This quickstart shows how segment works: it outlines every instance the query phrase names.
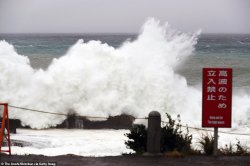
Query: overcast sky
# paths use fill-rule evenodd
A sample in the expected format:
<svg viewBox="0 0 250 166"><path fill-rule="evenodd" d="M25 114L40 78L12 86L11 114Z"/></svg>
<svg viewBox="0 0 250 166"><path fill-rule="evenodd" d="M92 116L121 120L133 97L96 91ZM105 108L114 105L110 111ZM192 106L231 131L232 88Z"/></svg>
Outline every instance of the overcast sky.
<svg viewBox="0 0 250 166"><path fill-rule="evenodd" d="M250 0L0 0L0 33L137 33L145 20L149 17L154 17L164 22L168 21L172 27L185 32L192 32L201 29L205 33L250 33Z"/></svg>

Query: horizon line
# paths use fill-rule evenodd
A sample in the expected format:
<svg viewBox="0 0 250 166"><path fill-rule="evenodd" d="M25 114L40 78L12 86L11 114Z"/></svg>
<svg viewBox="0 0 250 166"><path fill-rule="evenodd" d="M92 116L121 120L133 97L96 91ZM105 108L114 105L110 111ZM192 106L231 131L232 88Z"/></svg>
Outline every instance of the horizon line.
<svg viewBox="0 0 250 166"><path fill-rule="evenodd" d="M141 33L131 32L95 32L79 32L73 33L75 32L59 32L61 33L53 32L38 32L26 33L21 32L23 33L0 33L0 35L137 35ZM214 33L209 32L207 33L201 33L201 35L250 35L250 33L235 33L237 32L231 33L222 33L218 32ZM187 32L182 32L185 33L189 33Z"/></svg>

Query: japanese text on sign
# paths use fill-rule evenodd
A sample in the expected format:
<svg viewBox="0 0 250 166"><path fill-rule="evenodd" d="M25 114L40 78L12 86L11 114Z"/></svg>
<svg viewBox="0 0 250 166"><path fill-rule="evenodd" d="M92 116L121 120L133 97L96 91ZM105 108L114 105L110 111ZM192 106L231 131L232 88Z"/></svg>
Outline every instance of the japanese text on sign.
<svg viewBox="0 0 250 166"><path fill-rule="evenodd" d="M203 90L202 117L202 126L205 127L231 127L231 112L232 90L232 69L226 68L204 68L203 71Z"/></svg>

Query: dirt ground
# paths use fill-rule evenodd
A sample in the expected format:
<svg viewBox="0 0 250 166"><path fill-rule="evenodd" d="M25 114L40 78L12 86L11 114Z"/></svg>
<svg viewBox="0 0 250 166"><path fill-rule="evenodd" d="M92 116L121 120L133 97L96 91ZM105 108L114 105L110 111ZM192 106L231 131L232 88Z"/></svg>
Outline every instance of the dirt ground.
<svg viewBox="0 0 250 166"><path fill-rule="evenodd" d="M50 165L65 166L115 166L167 166L211 166L215 165L218 166L250 166L250 156L218 156L220 157L204 156L201 155L197 156L173 157L159 156L155 157L130 155L123 156L109 157L85 157L70 155L50 157L35 155L20 156L12 155L14 156L1 155L0 161L0 165L6 165L10 164L15 165L41 165L46 166Z"/></svg>

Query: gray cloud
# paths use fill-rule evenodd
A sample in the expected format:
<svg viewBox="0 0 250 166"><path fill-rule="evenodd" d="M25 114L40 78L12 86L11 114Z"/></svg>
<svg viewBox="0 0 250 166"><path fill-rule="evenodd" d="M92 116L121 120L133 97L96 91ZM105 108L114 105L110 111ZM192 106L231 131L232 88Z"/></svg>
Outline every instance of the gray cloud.
<svg viewBox="0 0 250 166"><path fill-rule="evenodd" d="M182 31L194 31L201 28L205 33L250 33L250 23L249 19L250 13L250 0L244 0L172 0L0 0L0 33L75 33L97 33L114 32L118 33L131 32L137 32L147 17L155 17L159 19L163 22L168 21L174 27Z"/></svg>

